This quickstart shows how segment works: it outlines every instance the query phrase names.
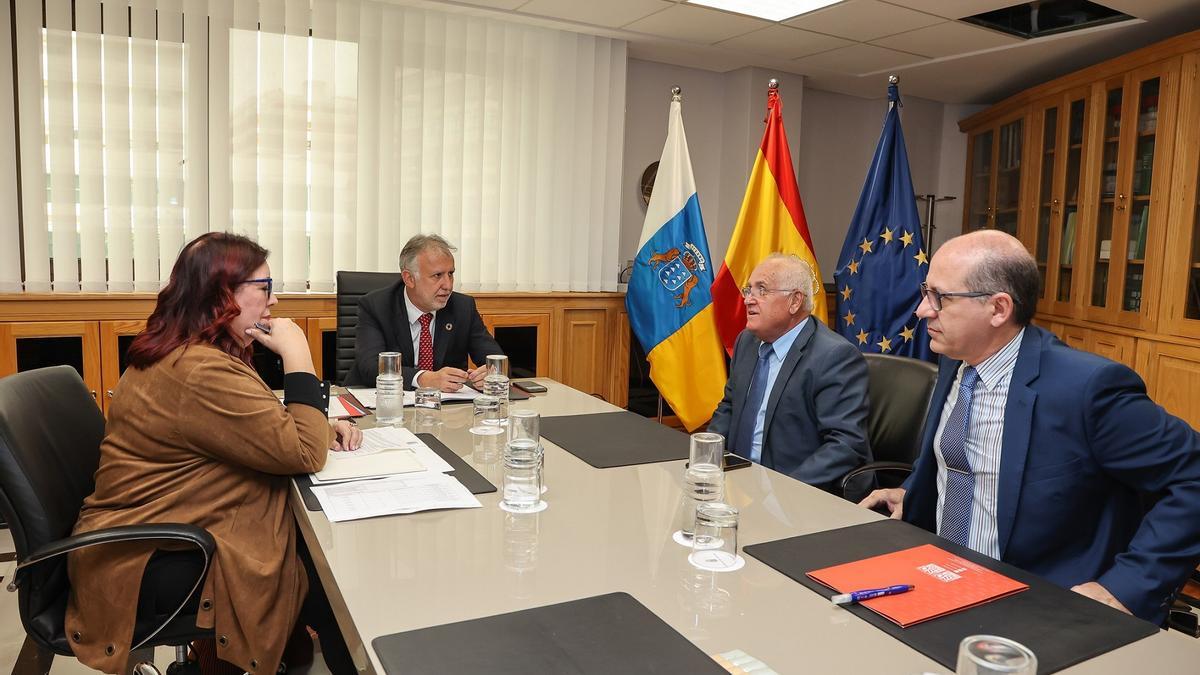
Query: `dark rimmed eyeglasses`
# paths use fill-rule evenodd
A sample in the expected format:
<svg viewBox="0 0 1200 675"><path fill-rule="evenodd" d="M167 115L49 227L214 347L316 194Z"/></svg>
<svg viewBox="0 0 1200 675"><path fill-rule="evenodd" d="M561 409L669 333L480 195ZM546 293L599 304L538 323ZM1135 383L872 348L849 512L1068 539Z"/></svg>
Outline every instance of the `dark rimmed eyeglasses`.
<svg viewBox="0 0 1200 675"><path fill-rule="evenodd" d="M266 285L264 289L268 298L269 299L273 291L273 280L270 276L265 278L261 278L247 279L238 283L242 284L253 283L265 283Z"/></svg>
<svg viewBox="0 0 1200 675"><path fill-rule="evenodd" d="M976 298L989 297L997 294L1000 291L974 291L952 292L941 292L929 287L928 284L923 282L920 286L920 292L922 296L930 305L934 311L941 311L943 306L943 298Z"/></svg>

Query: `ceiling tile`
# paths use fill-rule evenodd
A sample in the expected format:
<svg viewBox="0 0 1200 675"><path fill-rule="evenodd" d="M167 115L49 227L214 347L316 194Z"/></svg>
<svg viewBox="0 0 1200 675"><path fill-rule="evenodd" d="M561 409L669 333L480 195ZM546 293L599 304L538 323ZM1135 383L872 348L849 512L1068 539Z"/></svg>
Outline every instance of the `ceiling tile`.
<svg viewBox="0 0 1200 675"><path fill-rule="evenodd" d="M688 5L677 5L668 9L624 26L627 30L693 42L710 44L772 25L771 22L703 7Z"/></svg>
<svg viewBox="0 0 1200 675"><path fill-rule="evenodd" d="M776 25L720 42L717 46L789 59L798 58L849 45L852 41L781 25Z"/></svg>
<svg viewBox="0 0 1200 675"><path fill-rule="evenodd" d="M951 21L876 40L871 44L935 58L948 57L956 55L970 53L1001 46L1023 44L1024 40L1013 36L955 21Z"/></svg>
<svg viewBox="0 0 1200 675"><path fill-rule="evenodd" d="M1015 5L1022 4L1023 0L888 0L890 3L952 19L956 19ZM1105 0L1100 0L1102 4Z"/></svg>
<svg viewBox="0 0 1200 675"><path fill-rule="evenodd" d="M866 41L943 22L943 18L915 11L876 0L848 0L843 3L809 13L784 22L788 25L857 41Z"/></svg>
<svg viewBox="0 0 1200 675"><path fill-rule="evenodd" d="M662 0L606 0L599 2L592 0L531 0L520 7L520 12L612 28L619 27L673 6L673 3Z"/></svg>
<svg viewBox="0 0 1200 675"><path fill-rule="evenodd" d="M922 57L867 44L856 44L795 60L801 66L810 66L848 74L859 75L907 65L926 60Z"/></svg>

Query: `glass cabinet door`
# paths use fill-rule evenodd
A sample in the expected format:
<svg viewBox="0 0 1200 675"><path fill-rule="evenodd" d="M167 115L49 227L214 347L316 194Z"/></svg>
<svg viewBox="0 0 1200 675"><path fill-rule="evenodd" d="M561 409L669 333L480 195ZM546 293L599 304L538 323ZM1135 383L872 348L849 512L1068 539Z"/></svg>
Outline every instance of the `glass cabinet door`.
<svg viewBox="0 0 1200 675"><path fill-rule="evenodd" d="M1017 237L1018 230L1021 178L1021 163L1023 147L1023 119L1019 118L1011 122L1000 126L997 163L996 184L992 227Z"/></svg>
<svg viewBox="0 0 1200 675"><path fill-rule="evenodd" d="M1102 133L1101 165L1096 233L1091 259L1092 268L1091 280L1090 305L1099 308L1108 307L1109 271L1112 253L1114 219L1116 212L1122 112L1124 95L1123 82L1118 80L1108 84L1103 102L1104 107Z"/></svg>
<svg viewBox="0 0 1200 675"><path fill-rule="evenodd" d="M1160 79L1156 77L1138 83L1136 110L1136 129L1130 132L1135 137L1132 170L1132 179L1127 198L1119 192L1117 208L1129 210L1125 217L1127 245L1124 258L1124 267L1120 306L1121 311L1137 313L1141 311L1143 290L1146 271L1147 243L1151 214L1156 134Z"/></svg>
<svg viewBox="0 0 1200 675"><path fill-rule="evenodd" d="M967 230L971 231L989 227L992 209L991 188L993 145L994 132L990 129L971 137L971 190L968 203Z"/></svg>
<svg viewBox="0 0 1200 675"><path fill-rule="evenodd" d="M1080 182L1083 149L1086 140L1087 96L1083 94L1078 96L1069 96L1067 127L1066 131L1065 174L1063 194L1063 211L1058 252L1058 272L1055 287L1055 302L1070 303L1072 299L1072 288L1077 245L1081 232L1080 211Z"/></svg>
<svg viewBox="0 0 1200 675"><path fill-rule="evenodd" d="M1060 149L1058 145L1059 109L1056 105L1043 109L1041 116L1042 129L1040 153L1040 164L1032 169L1039 172L1035 200L1037 207L1035 242L1035 256L1039 273L1039 300L1046 297L1047 280L1050 252L1051 234L1060 209L1055 186L1057 159Z"/></svg>

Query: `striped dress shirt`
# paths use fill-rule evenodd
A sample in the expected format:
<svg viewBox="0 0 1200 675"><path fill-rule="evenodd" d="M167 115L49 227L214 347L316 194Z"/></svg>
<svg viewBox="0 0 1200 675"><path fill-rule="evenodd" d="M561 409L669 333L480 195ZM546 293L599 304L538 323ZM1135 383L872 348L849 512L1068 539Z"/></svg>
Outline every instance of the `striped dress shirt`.
<svg viewBox="0 0 1200 675"><path fill-rule="evenodd" d="M1010 383L1024 332L1023 328L1007 345L975 367L979 376L971 402L970 419L965 449L975 480L972 503L969 548L996 559L1000 557L998 542L996 512L999 474L1004 426L1004 416ZM947 477L946 463L941 451L942 434L956 404L958 387L967 364L963 363L959 368L942 410L934 442L934 450L937 462L937 481L938 497L937 520L940 533Z"/></svg>

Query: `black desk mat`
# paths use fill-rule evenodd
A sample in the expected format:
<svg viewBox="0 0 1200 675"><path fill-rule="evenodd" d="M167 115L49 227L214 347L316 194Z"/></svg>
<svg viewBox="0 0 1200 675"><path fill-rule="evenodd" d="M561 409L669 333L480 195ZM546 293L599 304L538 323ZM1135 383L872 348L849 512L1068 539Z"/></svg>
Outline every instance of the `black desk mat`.
<svg viewBox="0 0 1200 675"><path fill-rule="evenodd" d="M749 546L743 551L829 599L835 592L805 575L810 571L930 543L1030 586L1027 590L972 608L904 628L860 605L847 606L847 610L951 670L955 668L959 641L968 635L987 634L1003 636L1025 645L1038 657L1038 673L1052 673L1159 632L1157 626L1055 585L1037 576L955 544L908 523L891 519Z"/></svg>
<svg viewBox="0 0 1200 675"><path fill-rule="evenodd" d="M689 456L689 435L632 412L622 411L605 413L546 417L541 418L541 435L595 468L607 468L685 459Z"/></svg>
<svg viewBox="0 0 1200 675"><path fill-rule="evenodd" d="M725 675L725 669L627 593L612 593L563 603L389 635L371 641L385 672L392 675L445 675L523 675L535 673L610 675L614 673L699 674Z"/></svg>
<svg viewBox="0 0 1200 675"><path fill-rule="evenodd" d="M481 475L458 455L432 435L425 433L420 433L415 435L429 446L433 451L454 468L448 475L453 476L473 494L480 494L496 492L497 488ZM292 476L299 488L301 496L307 510L312 511L322 511L320 503L312 491L313 483L309 474Z"/></svg>

